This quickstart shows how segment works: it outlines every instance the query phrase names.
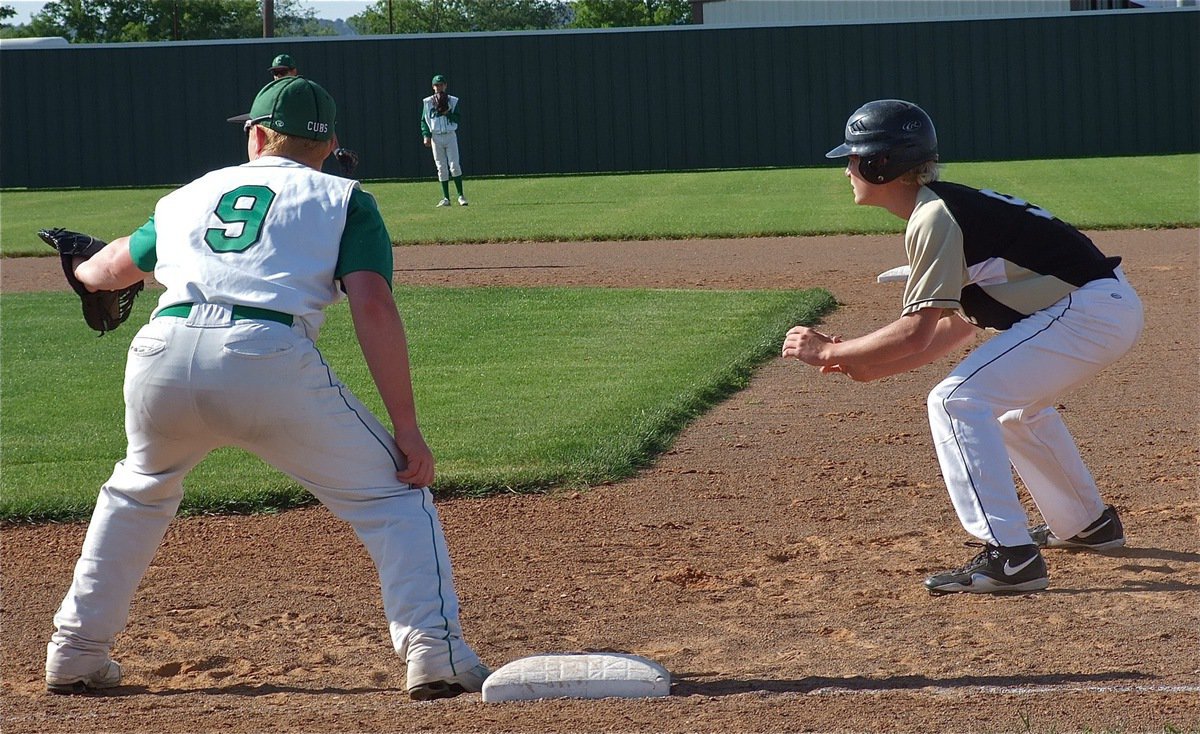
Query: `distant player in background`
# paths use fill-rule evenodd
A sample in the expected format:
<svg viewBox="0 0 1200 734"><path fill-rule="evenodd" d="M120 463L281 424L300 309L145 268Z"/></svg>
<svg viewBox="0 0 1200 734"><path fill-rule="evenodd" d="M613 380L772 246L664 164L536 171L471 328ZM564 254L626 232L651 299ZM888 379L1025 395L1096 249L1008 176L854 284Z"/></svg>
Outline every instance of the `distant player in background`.
<svg viewBox="0 0 1200 734"><path fill-rule="evenodd" d="M349 178L353 178L359 163L359 156L355 151L338 145L334 150L332 154L339 166L340 175ZM279 54L273 58L269 71L274 79L299 76L299 72L294 60L289 54Z"/></svg>
<svg viewBox="0 0 1200 734"><path fill-rule="evenodd" d="M431 148L443 196L436 206L441 207L450 206L449 182L453 180L457 193L457 201L462 206L467 206L468 202L463 193L462 173L456 132L460 118L458 109L459 98L447 94L445 76L438 74L432 78L433 94L422 100L421 129L424 145Z"/></svg>
<svg viewBox="0 0 1200 734"><path fill-rule="evenodd" d="M1105 503L1055 405L1057 396L1082 384L1125 354L1135 344L1143 325L1142 303L1123 275L1119 257L1106 257L1085 235L1042 208L1005 194L939 181L937 141L932 121L919 106L900 100L876 100L858 109L846 122L844 142L827 157L850 157L844 174L850 179L856 204L882 207L907 222L904 243L911 269L899 319L865 336L845 340L799 325L788 332L781 354L861 382L875 380L924 366L970 343L984 327L996 332L967 356L928 396L927 408L940 468L962 526L982 542L983 551L963 567L930 576L924 583L931 593L983 593L1032 591L1047 588L1049 575L1038 547L1070 547L1100 551L1124 545L1124 531L1115 509ZM1030 528L1015 488L1013 467L1024 482L1047 524Z"/></svg>
<svg viewBox="0 0 1200 734"><path fill-rule="evenodd" d="M299 73L295 63L291 56L287 54L278 54L273 60L269 70L274 80L287 76L298 76Z"/></svg>
<svg viewBox="0 0 1200 734"><path fill-rule="evenodd" d="M125 377L127 452L100 491L72 583L54 619L56 629L48 646L45 683L52 693L80 693L121 685L122 667L110 657L115 637L125 629L132 599L183 496L183 479L211 450L232 445L254 453L311 491L333 514L351 525L377 567L391 643L407 664L407 689L412 699L425 700L479 691L489 672L463 638L446 541L428 486L435 478L435 460L417 423L404 325L392 295L392 244L374 199L357 182L318 171L335 146L336 104L322 87L302 77L283 77L268 84L256 96L244 124L248 163L215 170L160 199L149 222L74 267L75 276L90 290L115 290L140 282L150 271L165 288L151 319L131 341ZM389 430L337 379L315 344L328 307L345 295L360 348L393 427Z"/></svg>

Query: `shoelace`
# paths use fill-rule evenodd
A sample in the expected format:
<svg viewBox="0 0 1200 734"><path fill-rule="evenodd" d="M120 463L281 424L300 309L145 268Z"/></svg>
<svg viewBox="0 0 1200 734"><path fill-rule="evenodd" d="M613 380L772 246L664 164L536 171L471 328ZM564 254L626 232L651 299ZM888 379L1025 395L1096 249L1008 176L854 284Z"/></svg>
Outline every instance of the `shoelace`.
<svg viewBox="0 0 1200 734"><path fill-rule="evenodd" d="M975 547L984 549L974 556L971 561L956 570L955 573L962 573L978 565L980 561L999 553L999 547L991 544L977 541L969 541L964 543L964 547Z"/></svg>

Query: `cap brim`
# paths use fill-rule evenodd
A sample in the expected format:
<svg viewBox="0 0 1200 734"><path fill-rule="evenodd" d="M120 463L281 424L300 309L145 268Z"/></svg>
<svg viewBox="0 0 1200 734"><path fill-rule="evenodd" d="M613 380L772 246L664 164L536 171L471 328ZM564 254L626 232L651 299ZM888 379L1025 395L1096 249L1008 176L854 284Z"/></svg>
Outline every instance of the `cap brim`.
<svg viewBox="0 0 1200 734"><path fill-rule="evenodd" d="M844 143L825 153L825 158L837 158L849 156L853 154L851 147Z"/></svg>
<svg viewBox="0 0 1200 734"><path fill-rule="evenodd" d="M227 118L227 122L234 123L243 123L252 118L249 112L243 114Z"/></svg>

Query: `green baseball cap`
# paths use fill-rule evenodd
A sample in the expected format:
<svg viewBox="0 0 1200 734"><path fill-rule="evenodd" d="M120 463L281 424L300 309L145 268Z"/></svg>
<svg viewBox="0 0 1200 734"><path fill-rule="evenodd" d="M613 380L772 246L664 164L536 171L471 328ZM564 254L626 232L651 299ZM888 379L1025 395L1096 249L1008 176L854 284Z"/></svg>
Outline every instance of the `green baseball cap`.
<svg viewBox="0 0 1200 734"><path fill-rule="evenodd" d="M446 81L444 75L438 74L433 76L431 84L444 83Z"/></svg>
<svg viewBox="0 0 1200 734"><path fill-rule="evenodd" d="M262 125L277 132L293 136L323 141L331 139L334 135L336 112L336 104L328 92L315 82L299 76L293 77L289 76L274 80L262 88L255 98L249 113L229 118L230 122L249 122Z"/></svg>
<svg viewBox="0 0 1200 734"><path fill-rule="evenodd" d="M278 69L292 69L296 68L295 64L291 56L287 54L280 54L273 59L272 64L269 68L270 72Z"/></svg>

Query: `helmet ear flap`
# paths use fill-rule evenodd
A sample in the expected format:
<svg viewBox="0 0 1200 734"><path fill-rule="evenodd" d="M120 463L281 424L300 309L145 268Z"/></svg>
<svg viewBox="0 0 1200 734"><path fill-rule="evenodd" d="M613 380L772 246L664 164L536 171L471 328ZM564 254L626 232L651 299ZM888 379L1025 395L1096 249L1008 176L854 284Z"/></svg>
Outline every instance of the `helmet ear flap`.
<svg viewBox="0 0 1200 734"><path fill-rule="evenodd" d="M874 184L881 184L886 182L888 178L885 172L888 166L889 158L888 153L883 153L869 157L861 157L859 163L859 172L863 179Z"/></svg>

